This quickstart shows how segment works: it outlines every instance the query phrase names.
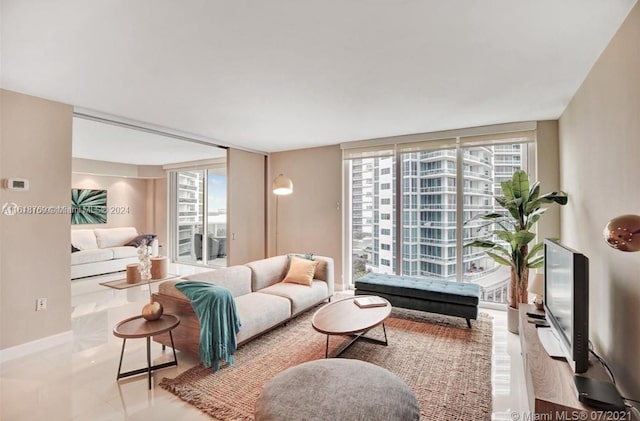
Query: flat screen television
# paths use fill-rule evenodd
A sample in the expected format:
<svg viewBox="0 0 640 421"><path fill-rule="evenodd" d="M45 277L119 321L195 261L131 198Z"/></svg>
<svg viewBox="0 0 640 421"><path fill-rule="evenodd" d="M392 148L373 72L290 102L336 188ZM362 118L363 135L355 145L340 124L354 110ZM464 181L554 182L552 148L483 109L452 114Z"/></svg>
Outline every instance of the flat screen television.
<svg viewBox="0 0 640 421"><path fill-rule="evenodd" d="M588 369L589 353L589 293L589 262L586 256L553 240L545 239L544 244L545 261L544 265L545 279L544 297L543 301L547 320L567 360L574 372L583 373Z"/></svg>

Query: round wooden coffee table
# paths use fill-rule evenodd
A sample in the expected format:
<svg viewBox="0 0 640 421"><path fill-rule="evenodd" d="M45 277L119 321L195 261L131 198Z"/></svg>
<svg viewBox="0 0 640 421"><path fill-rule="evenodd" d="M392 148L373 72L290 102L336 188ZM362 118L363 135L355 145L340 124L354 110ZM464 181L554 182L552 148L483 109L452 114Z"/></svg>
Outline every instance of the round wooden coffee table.
<svg viewBox="0 0 640 421"><path fill-rule="evenodd" d="M384 324L384 320L390 315L392 307L386 299L380 298L385 302L385 306L364 308L359 307L354 301L359 298L367 297L367 295L347 298L332 302L317 310L312 319L312 325L315 330L319 332L327 335L326 343L325 358L328 358L329 336L336 335L351 336L353 339L338 350L334 356L335 357L339 356L358 340L364 340L375 343L384 345L388 345L386 330ZM369 331L382 323L384 335L384 341L363 336Z"/></svg>
<svg viewBox="0 0 640 421"><path fill-rule="evenodd" d="M180 321L178 317L170 314L163 314L159 319L151 321L144 319L141 315L126 319L118 323L113 329L113 333L115 337L123 338L123 342L117 376L117 380L127 377L144 373L148 373L148 388L151 389L151 372L158 369L173 366L177 366L177 358L175 349L173 343L172 330L179 325ZM121 372L122 363L126 340L132 338L146 338L147 356L147 367L122 373ZM161 334L167 332L170 334L174 360L169 362L151 366L150 349L150 342L152 336Z"/></svg>

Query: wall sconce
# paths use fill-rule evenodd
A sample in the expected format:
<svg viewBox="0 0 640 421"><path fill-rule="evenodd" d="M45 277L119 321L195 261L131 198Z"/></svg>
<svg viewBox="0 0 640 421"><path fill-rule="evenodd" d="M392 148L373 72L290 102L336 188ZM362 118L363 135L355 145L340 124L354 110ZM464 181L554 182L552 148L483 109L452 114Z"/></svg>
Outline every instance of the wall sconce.
<svg viewBox="0 0 640 421"><path fill-rule="evenodd" d="M603 235L608 244L612 247L621 251L632 252L640 251L640 235L635 238L636 234L640 234L640 215L632 215L628 214L619 216L610 220L604 228Z"/></svg>

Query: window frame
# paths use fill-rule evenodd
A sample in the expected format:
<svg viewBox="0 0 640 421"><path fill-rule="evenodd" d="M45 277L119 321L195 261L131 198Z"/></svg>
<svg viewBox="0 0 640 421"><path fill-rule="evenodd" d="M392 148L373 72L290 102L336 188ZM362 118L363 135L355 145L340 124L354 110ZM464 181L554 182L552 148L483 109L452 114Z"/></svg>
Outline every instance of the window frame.
<svg viewBox="0 0 640 421"><path fill-rule="evenodd" d="M402 273L403 263L401 250L403 245L403 175L405 171L402 164L404 153L424 151L433 152L453 149L455 154L454 172L449 164L441 164L439 170L452 179L456 194L456 231L460 234L464 234L464 155L467 148L474 147L506 145L518 143L525 145L528 149L526 156L528 161L520 163L526 168L529 175L535 178L537 137L536 122L526 122L503 125L516 131L498 130L493 133L497 126L493 126L455 131L456 136L441 136L447 139L439 138L438 134L421 134L386 139L396 142L392 144L384 144L385 139L377 139L370 141L378 144L369 154L365 145L367 141L350 143L341 145L343 149L344 210L343 255L343 276L346 288L353 288L351 225L351 178L349 160L359 158L392 157L395 161L395 190L392 202L395 208L394 217L395 224L393 249L395 274ZM464 252L456 253L456 281L462 282L464 278ZM463 250L464 235L456 235L456 250ZM418 140L419 136L424 139L412 143L407 140ZM353 148L354 143L358 144L359 148ZM418 164L418 175L421 170ZM418 267L422 264L419 260Z"/></svg>

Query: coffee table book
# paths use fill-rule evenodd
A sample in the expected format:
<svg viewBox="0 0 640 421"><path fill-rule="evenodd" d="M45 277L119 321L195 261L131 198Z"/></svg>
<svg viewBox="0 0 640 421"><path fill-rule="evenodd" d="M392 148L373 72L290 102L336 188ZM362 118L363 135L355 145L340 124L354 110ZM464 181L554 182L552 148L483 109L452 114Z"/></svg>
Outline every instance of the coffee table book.
<svg viewBox="0 0 640 421"><path fill-rule="evenodd" d="M354 299L354 303L362 308L379 307L383 307L387 305L387 301L380 297L374 296L369 296L365 297L359 297Z"/></svg>

